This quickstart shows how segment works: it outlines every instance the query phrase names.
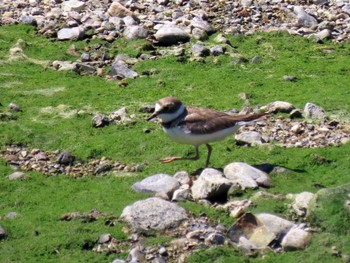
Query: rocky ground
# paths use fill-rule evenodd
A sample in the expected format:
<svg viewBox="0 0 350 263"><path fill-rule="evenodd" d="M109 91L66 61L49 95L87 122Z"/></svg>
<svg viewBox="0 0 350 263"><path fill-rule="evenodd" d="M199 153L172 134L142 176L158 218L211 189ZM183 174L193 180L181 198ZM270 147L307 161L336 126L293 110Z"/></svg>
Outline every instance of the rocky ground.
<svg viewBox="0 0 350 263"><path fill-rule="evenodd" d="M165 0L120 1L104 0L83 1L73 0L66 1L58 0L32 0L26 1L18 0L14 1L4 0L0 5L1 24L23 23L37 25L39 32L45 35L62 39L81 38L91 36L111 41L123 35L129 39L149 37L159 42L159 30L161 26L170 24L178 26L184 30L183 40L186 40L186 35L201 38L216 31L229 34L241 33L250 34L259 31L281 30L307 37L312 36L319 40L326 38L332 38L335 42L349 41L349 28L350 5L348 0L331 1L327 0L301 1L266 0L255 1L247 0L235 1L225 0L219 1L197 0L190 1L186 0L169 1Z"/></svg>
<svg viewBox="0 0 350 263"><path fill-rule="evenodd" d="M329 0L299 1L265 0L259 1L244 0L236 1L178 0L174 1L162 0L122 1L101 0L87 1L71 0L67 1L57 0L43 0L15 1L5 0L0 3L0 25L19 23L35 25L39 33L53 39L62 40L92 39L97 38L112 42L119 38L134 39L147 39L152 44L144 49L154 49L153 55L145 54L139 54L138 59L121 56L114 58L109 58L102 45L91 47L87 50L81 51L72 47L68 52L78 57L76 63L57 61L51 63L51 67L57 70L73 70L81 74L93 74L104 75L103 67L112 65L110 77L120 79L137 77L138 73L131 70L130 66L134 64L139 60L152 59L165 54L159 47L164 46L174 45L172 53L180 56L187 52L193 55L195 60L209 54L215 56L225 53L230 53L230 46L227 39L219 33L215 41L219 45L208 48L200 44L195 44L189 51L182 48L181 43L185 43L192 39L203 41L210 35L217 32L224 34L251 34L258 31L286 31L293 34L312 38L316 41L321 42L325 39L331 39L335 42L350 41L350 5L348 0L328 1Z"/></svg>

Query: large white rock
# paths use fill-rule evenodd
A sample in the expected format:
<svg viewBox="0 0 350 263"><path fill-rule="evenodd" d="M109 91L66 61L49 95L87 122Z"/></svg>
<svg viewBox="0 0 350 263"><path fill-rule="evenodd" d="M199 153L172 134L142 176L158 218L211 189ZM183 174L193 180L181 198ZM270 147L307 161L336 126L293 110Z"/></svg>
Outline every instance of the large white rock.
<svg viewBox="0 0 350 263"><path fill-rule="evenodd" d="M153 197L147 199L138 201L131 205L124 208L120 218L130 224L133 230L150 231L155 230L160 231L178 226L182 221L187 219L188 217L186 210L174 203L169 202L159 198Z"/></svg>
<svg viewBox="0 0 350 263"><path fill-rule="evenodd" d="M200 199L208 199L221 196L222 195L227 195L227 192L231 184L229 180L225 178L221 172L215 169L209 168L205 168L202 172L198 178L193 184L192 189L191 187L192 195L193 199L197 200Z"/></svg>

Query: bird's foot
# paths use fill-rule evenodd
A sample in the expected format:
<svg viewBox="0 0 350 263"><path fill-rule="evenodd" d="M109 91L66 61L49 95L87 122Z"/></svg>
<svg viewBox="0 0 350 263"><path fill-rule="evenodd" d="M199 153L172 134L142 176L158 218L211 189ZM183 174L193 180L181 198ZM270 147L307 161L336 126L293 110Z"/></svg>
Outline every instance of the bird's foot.
<svg viewBox="0 0 350 263"><path fill-rule="evenodd" d="M163 163L169 163L177 160L181 160L184 158L178 157L168 157L158 160Z"/></svg>

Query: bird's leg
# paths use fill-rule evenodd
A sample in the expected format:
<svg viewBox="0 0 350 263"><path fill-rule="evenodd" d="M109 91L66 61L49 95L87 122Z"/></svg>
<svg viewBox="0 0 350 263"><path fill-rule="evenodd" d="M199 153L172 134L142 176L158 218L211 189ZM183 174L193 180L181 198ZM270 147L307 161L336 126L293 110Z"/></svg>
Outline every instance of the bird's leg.
<svg viewBox="0 0 350 263"><path fill-rule="evenodd" d="M199 151L198 146L195 147L196 151L196 155L193 157L167 157L160 160L160 162L164 163L168 163L179 160L198 160L199 158Z"/></svg>
<svg viewBox="0 0 350 263"><path fill-rule="evenodd" d="M208 144L206 144L206 146L208 150L207 159L206 158L206 163L205 167L208 167L211 154L212 150L212 147Z"/></svg>

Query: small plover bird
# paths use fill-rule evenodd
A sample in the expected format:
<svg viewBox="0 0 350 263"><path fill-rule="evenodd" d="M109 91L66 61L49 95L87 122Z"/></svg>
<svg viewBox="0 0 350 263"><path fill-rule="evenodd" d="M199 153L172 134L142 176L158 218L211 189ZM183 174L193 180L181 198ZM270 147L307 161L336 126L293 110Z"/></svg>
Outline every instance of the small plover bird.
<svg viewBox="0 0 350 263"><path fill-rule="evenodd" d="M154 112L147 120L149 121L158 118L165 132L170 138L176 142L195 146L196 154L194 157L168 157L160 160L161 162L166 163L172 162L178 160L199 160L199 146L205 144L208 150L205 168L208 166L212 150L212 148L208 143L222 140L232 134L236 133L241 125L259 118L267 114L268 113L237 115L232 115L214 110L205 108L191 107L186 107L181 101L174 97L165 97L156 102Z"/></svg>

